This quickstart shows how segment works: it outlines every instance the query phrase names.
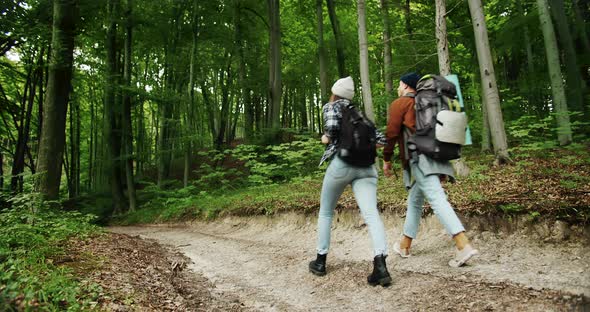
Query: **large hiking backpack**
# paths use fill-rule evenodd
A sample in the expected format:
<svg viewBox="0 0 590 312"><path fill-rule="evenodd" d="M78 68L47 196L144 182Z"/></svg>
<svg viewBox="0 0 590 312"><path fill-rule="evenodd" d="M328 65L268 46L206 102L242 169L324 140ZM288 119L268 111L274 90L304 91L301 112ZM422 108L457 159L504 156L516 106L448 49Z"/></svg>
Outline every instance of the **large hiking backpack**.
<svg viewBox="0 0 590 312"><path fill-rule="evenodd" d="M367 167L375 164L376 152L376 128L373 122L356 109L352 103L348 103L342 107L342 119L339 136L339 140L338 155L342 160L351 165L359 167Z"/></svg>
<svg viewBox="0 0 590 312"><path fill-rule="evenodd" d="M455 85L443 77L435 75L426 75L420 79L417 85L417 93L415 99L416 121L416 133L410 138L408 148L411 151L416 151L437 160L445 161L460 158L461 154L461 146L465 144L465 139L467 124L466 115L461 112L461 108L457 98L457 94Z"/></svg>

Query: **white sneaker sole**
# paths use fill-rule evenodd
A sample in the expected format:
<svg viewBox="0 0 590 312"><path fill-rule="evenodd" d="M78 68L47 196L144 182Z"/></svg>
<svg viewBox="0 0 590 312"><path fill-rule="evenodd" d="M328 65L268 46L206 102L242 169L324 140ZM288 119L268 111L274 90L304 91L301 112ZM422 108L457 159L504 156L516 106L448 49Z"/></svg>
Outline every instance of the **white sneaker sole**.
<svg viewBox="0 0 590 312"><path fill-rule="evenodd" d="M399 246L399 243L395 243L393 247L394 252L398 254L400 257L404 258L408 258L412 255L410 254L402 254L401 250Z"/></svg>
<svg viewBox="0 0 590 312"><path fill-rule="evenodd" d="M462 266L473 257L479 254L478 250L474 249L467 254L463 256L460 260L454 259L450 260L448 264L449 264L449 266L457 268Z"/></svg>

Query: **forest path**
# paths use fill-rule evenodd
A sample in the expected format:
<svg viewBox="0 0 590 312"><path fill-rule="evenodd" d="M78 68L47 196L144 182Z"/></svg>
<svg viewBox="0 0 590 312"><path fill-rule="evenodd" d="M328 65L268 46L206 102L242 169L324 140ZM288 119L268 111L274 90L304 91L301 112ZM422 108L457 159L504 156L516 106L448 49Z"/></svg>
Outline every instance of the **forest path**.
<svg viewBox="0 0 590 312"><path fill-rule="evenodd" d="M341 215L334 224L331 252L328 256L328 274L321 278L308 273L308 262L315 257L315 218L289 214L276 217L229 218L214 222L200 222L179 226L135 226L110 228L112 232L140 236L178 249L193 261L189 268L209 279L215 286L214 293L237 296L246 309L265 311L310 311L314 310L347 311L374 310L380 311L453 310L490 310L565 311L590 309L588 301L590 294L590 248L587 243L573 242L554 244L538 242L524 235L512 234L502 239L491 233L469 233L481 254L466 267L458 268L448 267L447 262L452 255L452 244L435 218L429 217L423 221L420 236L413 249L414 256L404 260L391 253L387 260L394 284L387 288L368 286L366 278L372 268L370 242L366 228L356 217ZM399 235L402 220L397 217L384 218L390 246Z"/></svg>

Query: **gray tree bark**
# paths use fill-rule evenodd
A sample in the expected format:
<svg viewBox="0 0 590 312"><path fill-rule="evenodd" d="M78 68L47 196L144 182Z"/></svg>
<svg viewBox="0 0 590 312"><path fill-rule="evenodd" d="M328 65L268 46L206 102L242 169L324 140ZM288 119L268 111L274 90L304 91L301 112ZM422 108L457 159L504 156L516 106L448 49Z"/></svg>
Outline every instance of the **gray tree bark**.
<svg viewBox="0 0 590 312"><path fill-rule="evenodd" d="M107 80L105 89L104 112L104 135L103 146L105 146L107 151L105 157L105 174L109 182L113 204L113 214L118 214L123 212L125 206L123 193L120 176L121 174L121 123L120 119L121 111L119 107L116 107L116 93L115 89L119 82L119 74L117 66L116 44L117 26L117 20L119 5L119 0L109 0L107 6L108 6L107 15L108 21L106 41L107 63Z"/></svg>
<svg viewBox="0 0 590 312"><path fill-rule="evenodd" d="M436 33L438 53L439 70L441 75L444 76L451 74L450 61L448 47L447 33L446 18L446 0L435 0L436 10Z"/></svg>
<svg viewBox="0 0 590 312"><path fill-rule="evenodd" d="M381 7L383 23L383 31L384 53L384 73L385 91L388 96L392 96L393 94L392 60L391 37L390 20L389 13L388 0L381 0Z"/></svg>
<svg viewBox="0 0 590 312"><path fill-rule="evenodd" d="M564 57L566 72L566 83L567 87L566 91L568 103L568 107L573 110L584 111L584 107L582 89L582 78L580 74L577 60L577 56L568 23L563 0L550 0L551 9L552 15L556 24L556 28L562 48L565 53Z"/></svg>
<svg viewBox="0 0 590 312"><path fill-rule="evenodd" d="M369 74L368 49L366 23L366 15L365 0L358 0L357 6L358 22L358 29L360 56L360 69L362 89L363 102L366 116L374 122L375 118L373 108L371 89L370 78Z"/></svg>
<svg viewBox="0 0 590 312"><path fill-rule="evenodd" d="M435 14L436 24L437 52L439 64L439 70L441 75L444 76L451 74L450 61L447 36L446 17L446 0L436 0L435 4L436 8L436 16ZM469 175L470 170L469 168L462 158L452 162L454 169L458 176L465 177Z"/></svg>
<svg viewBox="0 0 590 312"><path fill-rule="evenodd" d="M279 0L268 0L268 4L270 25L270 44L269 95L271 112L270 117L270 124L273 129L278 129L280 126L280 112L282 91L281 68L281 48L280 43L281 39L280 26L280 15Z"/></svg>
<svg viewBox="0 0 590 312"><path fill-rule="evenodd" d="M45 99L43 119L37 167L37 171L40 175L35 188L49 200L59 199L59 190L61 177L62 163L65 141L65 133L67 104L71 86L74 40L76 23L78 16L78 0L53 0L53 25L51 58L49 65L49 76Z"/></svg>
<svg viewBox="0 0 590 312"><path fill-rule="evenodd" d="M482 77L483 95L485 99L492 140L497 164L502 164L510 161L508 153L508 147L503 118L500 103L498 88L496 81L489 43L486 23L481 0L468 0L475 35L477 52L481 76Z"/></svg>
<svg viewBox="0 0 590 312"><path fill-rule="evenodd" d="M328 77L326 55L326 50L323 35L324 30L323 11L323 0L316 0L316 12L318 20L318 54L319 60L320 82L320 91L321 103L324 103L328 101Z"/></svg>
<svg viewBox="0 0 590 312"><path fill-rule="evenodd" d="M189 137L194 135L192 126L194 121L194 110L193 108L195 104L194 90L195 86L195 73L197 49L199 14L198 10L199 6L198 1L194 0L193 3L192 26L192 40L190 56L189 81L187 90L188 98L185 117L185 125L187 133ZM190 170L192 154L192 148L194 140L188 138L186 143L185 141L183 182L184 187L188 187L188 182Z"/></svg>
<svg viewBox="0 0 590 312"><path fill-rule="evenodd" d="M134 177L133 166L134 157L133 154L133 132L131 114L131 91L132 57L132 47L133 21L133 0L127 0L126 17L126 34L124 50L124 69L123 78L126 89L124 93L123 106L123 136L125 155L124 160L126 177L127 191L129 202L129 211L135 211L137 207L136 192Z"/></svg>
<svg viewBox="0 0 590 312"><path fill-rule="evenodd" d="M558 140L560 145L566 145L572 142L572 133L565 94L559 58L559 52L547 0L537 0L540 21L544 39L545 47L553 97L553 105L557 115L558 135Z"/></svg>
<svg viewBox="0 0 590 312"><path fill-rule="evenodd" d="M481 97L482 103L483 120L482 125L482 139L481 148L482 152L487 153L492 151L491 140L491 136L488 115L486 105L486 101L485 97ZM483 91L482 89L482 93L483 95Z"/></svg>
<svg viewBox="0 0 590 312"><path fill-rule="evenodd" d="M337 60L338 70L340 78L348 77L348 71L346 70L345 61L344 45L338 19L336 13L334 0L327 0L327 5L329 16L331 22L332 28L336 43Z"/></svg>

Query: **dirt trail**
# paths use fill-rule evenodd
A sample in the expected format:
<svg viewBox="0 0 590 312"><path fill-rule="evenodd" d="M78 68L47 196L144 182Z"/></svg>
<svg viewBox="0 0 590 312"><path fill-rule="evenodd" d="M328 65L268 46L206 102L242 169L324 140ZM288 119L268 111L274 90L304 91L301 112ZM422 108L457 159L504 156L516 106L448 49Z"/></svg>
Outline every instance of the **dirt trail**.
<svg viewBox="0 0 590 312"><path fill-rule="evenodd" d="M340 215L334 225L331 251L328 257L328 275L321 278L308 273L307 264L315 255L315 219L296 215L283 215L278 217L231 218L216 222L200 222L182 226L144 226L110 228L113 232L144 237L178 248L194 262L188 266L213 282L215 294L237 296L247 309L266 311L309 311L316 310L345 311L375 310L380 311L472 310L583 311L589 309L588 300L590 293L590 249L587 244L571 243L561 245L542 243L520 234L512 234L503 240L491 233L470 233L476 246L483 253L466 268L449 268L446 263L452 254L452 244L437 221L430 217L423 222L420 235L413 249L414 257L402 259L392 254L387 260L394 282L389 288L367 286L366 277L371 271L371 247L366 228L356 215ZM402 220L396 217L385 218L390 247L400 233Z"/></svg>

